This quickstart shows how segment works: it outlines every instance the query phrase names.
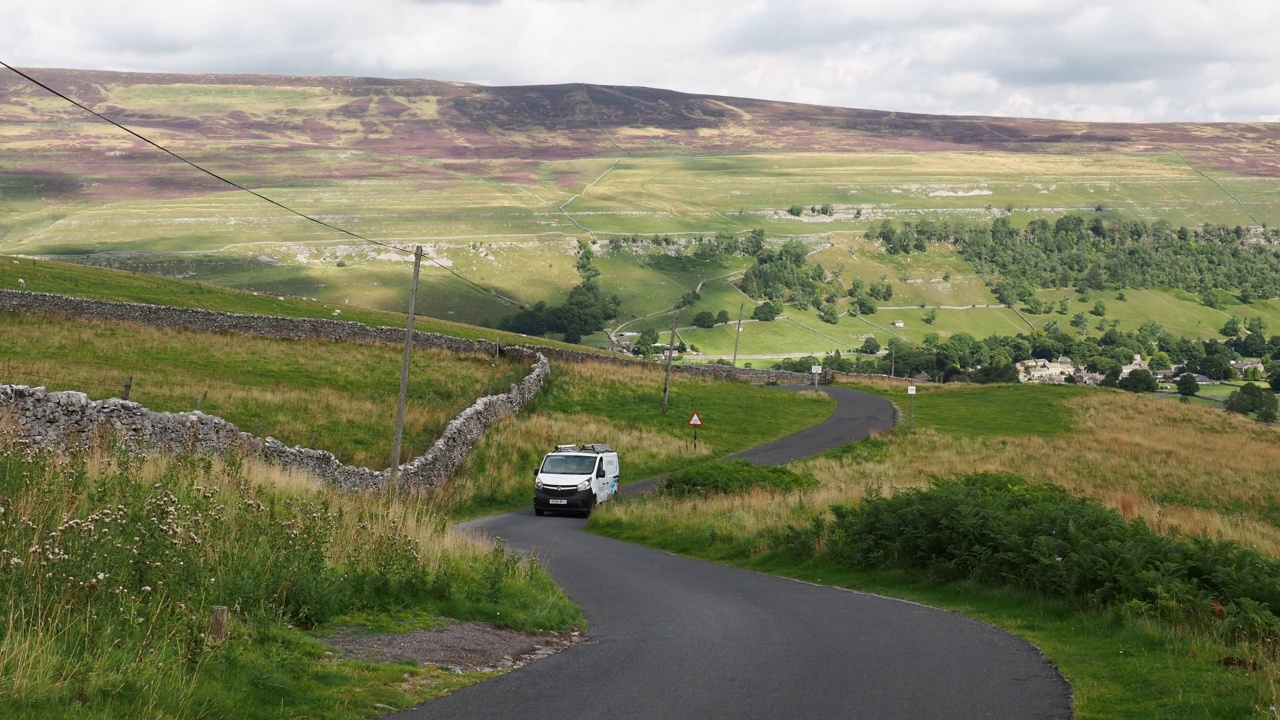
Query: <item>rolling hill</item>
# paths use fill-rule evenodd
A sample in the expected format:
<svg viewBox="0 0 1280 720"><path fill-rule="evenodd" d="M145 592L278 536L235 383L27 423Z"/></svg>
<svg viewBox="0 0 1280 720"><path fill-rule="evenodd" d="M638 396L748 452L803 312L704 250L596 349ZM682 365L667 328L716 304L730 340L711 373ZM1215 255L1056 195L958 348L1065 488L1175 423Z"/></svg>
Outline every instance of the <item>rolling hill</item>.
<svg viewBox="0 0 1280 720"><path fill-rule="evenodd" d="M619 322L638 328L704 282L709 296L692 310L735 310L743 298L725 282L742 263L690 260L686 253L699 236L763 229L771 239L800 238L849 278L916 273L894 305L996 305L994 298L964 261L944 251L912 262L886 256L862 234L876 220L949 216L984 221L1007 213L1014 222L1098 209L1178 225L1261 225L1279 221L1280 123L1127 124L982 117L944 117L686 94L658 89L585 85L494 87L423 80L245 75L180 75L44 69L27 71L43 83L230 180L319 219L391 246L424 245L432 264L425 268L418 313L474 324L495 324L522 304L561 301L578 279L574 266L580 241L596 245L605 289L625 297ZM12 74L0 80L0 253L64 259L336 304L400 310L407 297L409 255L360 242L223 184ZM893 335L871 326L844 328L830 337L802 313L791 313L807 330L775 333L744 353L813 352ZM1017 318L943 313L939 333L1020 327ZM621 249L606 249L615 238L633 241ZM786 211L828 205L829 213ZM478 292L459 275L495 292Z"/></svg>

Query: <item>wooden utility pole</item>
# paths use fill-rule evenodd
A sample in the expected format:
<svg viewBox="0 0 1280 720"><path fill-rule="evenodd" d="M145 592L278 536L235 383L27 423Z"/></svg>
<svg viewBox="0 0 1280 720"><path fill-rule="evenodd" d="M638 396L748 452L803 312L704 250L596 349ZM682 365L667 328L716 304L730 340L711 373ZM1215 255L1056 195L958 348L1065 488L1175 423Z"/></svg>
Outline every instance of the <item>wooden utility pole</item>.
<svg viewBox="0 0 1280 720"><path fill-rule="evenodd" d="M398 479L398 471L403 431L404 412L406 403L410 361L414 337L413 325L416 307L416 294L418 286L420 266L423 253L421 246L415 246L413 276L409 299L406 328L406 337L401 372L395 423L393 447L388 488L394 489Z"/></svg>
<svg viewBox="0 0 1280 720"><path fill-rule="evenodd" d="M743 309L745 303L740 303L740 309L737 324L737 329L735 335L735 344L732 365L732 367L736 368L736 359L738 352L738 343L740 338L742 318Z"/></svg>
<svg viewBox="0 0 1280 720"><path fill-rule="evenodd" d="M666 368L662 401L661 414L665 416L667 412L670 381L670 375L672 360L674 353L674 343L676 324L679 314L677 310L673 315L671 331L667 351Z"/></svg>

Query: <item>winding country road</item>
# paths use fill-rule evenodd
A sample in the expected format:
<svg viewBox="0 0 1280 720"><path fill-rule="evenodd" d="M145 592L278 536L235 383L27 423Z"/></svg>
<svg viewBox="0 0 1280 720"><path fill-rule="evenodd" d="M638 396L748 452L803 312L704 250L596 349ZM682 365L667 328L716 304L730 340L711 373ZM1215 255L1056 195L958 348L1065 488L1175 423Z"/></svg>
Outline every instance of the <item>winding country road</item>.
<svg viewBox="0 0 1280 720"><path fill-rule="evenodd" d="M476 521L470 525L506 539L511 547L535 553L570 597L582 607L590 623L588 640L579 646L392 717L403 720L433 718L599 718L709 718L1040 719L1072 718L1069 685L1032 645L1005 632L954 614L907 602L781 578L687 558L585 533L581 518L536 517L528 510ZM858 440L893 424L893 408L883 399L841 388L825 388L838 402L836 413L823 424L738 455L760 464L780 464Z"/></svg>

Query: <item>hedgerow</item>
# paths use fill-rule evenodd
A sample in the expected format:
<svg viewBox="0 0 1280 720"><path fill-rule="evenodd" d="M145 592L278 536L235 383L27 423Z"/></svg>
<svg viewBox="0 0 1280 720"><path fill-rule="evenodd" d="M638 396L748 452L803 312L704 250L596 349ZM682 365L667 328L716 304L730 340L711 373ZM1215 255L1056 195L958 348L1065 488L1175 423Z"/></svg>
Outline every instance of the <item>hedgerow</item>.
<svg viewBox="0 0 1280 720"><path fill-rule="evenodd" d="M1141 519L1131 522L1092 499L1076 497L1057 485L1032 483L1015 474L981 473L946 479L935 479L927 489L907 489L886 497L873 492L858 506L836 504L806 527L791 529L774 538L775 544L860 569L897 569L925 573L939 581L970 579L989 585L1012 586L1101 608L1114 608L1197 630L1208 630L1229 642L1256 641L1272 647L1280 632L1280 563L1250 549L1201 537L1166 537L1153 532Z"/></svg>

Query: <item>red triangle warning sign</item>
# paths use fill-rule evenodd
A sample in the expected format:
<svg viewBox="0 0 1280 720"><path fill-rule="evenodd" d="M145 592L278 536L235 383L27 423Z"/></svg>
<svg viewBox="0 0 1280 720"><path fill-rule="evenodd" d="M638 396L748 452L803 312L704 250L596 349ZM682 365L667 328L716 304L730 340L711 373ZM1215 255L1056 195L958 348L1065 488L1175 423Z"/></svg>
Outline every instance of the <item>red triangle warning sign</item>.
<svg viewBox="0 0 1280 720"><path fill-rule="evenodd" d="M688 422L689 426L698 426L702 425L702 421L698 413L694 412Z"/></svg>

